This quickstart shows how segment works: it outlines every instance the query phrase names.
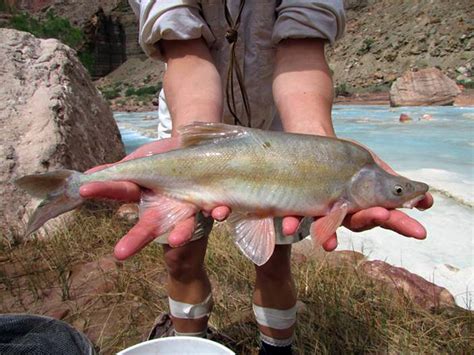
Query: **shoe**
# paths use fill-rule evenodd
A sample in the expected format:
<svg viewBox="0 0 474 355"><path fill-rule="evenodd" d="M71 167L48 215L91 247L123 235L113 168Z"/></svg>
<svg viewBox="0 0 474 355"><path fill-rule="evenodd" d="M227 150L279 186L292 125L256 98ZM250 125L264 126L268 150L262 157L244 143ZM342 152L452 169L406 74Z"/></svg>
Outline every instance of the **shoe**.
<svg viewBox="0 0 474 355"><path fill-rule="evenodd" d="M146 340L151 340L166 337L175 336L175 329L170 316L168 313L163 313L156 319L153 327L147 336ZM215 328L211 326L208 326L206 337L208 339L221 344L229 346L229 345L234 346L238 343L236 340L219 331Z"/></svg>
<svg viewBox="0 0 474 355"><path fill-rule="evenodd" d="M153 327L149 333L146 340L151 340L171 336L175 336L175 331L170 315L167 313L162 313L155 321Z"/></svg>
<svg viewBox="0 0 474 355"><path fill-rule="evenodd" d="M215 328L211 326L209 326L207 330L207 334L206 338L215 342L220 343L224 345L228 344L232 344L233 345L237 343L236 340L225 334L221 332L220 332Z"/></svg>

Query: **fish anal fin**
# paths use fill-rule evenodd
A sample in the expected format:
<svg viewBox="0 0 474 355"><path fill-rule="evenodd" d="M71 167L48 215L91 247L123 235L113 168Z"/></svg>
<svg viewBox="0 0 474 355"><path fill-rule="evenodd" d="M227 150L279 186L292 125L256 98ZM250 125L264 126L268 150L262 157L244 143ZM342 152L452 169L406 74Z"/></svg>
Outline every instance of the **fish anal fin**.
<svg viewBox="0 0 474 355"><path fill-rule="evenodd" d="M233 138L237 136L244 135L247 133L246 128L238 126L224 124L222 123L212 123L196 122L178 129L181 139L181 147L189 147L228 138Z"/></svg>
<svg viewBox="0 0 474 355"><path fill-rule="evenodd" d="M196 213L198 209L195 205L177 200L158 193L151 192L147 192L142 195L142 198L140 204L140 219L147 219L147 222L153 224L155 228L153 232L157 237L171 230L178 222L182 221Z"/></svg>
<svg viewBox="0 0 474 355"><path fill-rule="evenodd" d="M319 218L311 224L310 233L312 238L315 243L321 246L330 239L332 235L336 232L337 228L341 225L344 219L348 212L348 206L346 202L341 202L335 204L328 215Z"/></svg>
<svg viewBox="0 0 474 355"><path fill-rule="evenodd" d="M275 246L275 230L273 218L271 217L260 218L233 212L229 218L228 222L233 230L234 236L234 241L246 257L247 257L254 263L259 266L260 266L266 263L273 253Z"/></svg>

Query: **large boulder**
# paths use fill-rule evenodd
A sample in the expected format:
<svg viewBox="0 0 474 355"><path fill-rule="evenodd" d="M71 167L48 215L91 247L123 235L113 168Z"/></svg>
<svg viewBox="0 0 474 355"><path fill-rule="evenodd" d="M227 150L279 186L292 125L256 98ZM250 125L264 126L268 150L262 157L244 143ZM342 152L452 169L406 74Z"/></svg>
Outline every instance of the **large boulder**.
<svg viewBox="0 0 474 355"><path fill-rule="evenodd" d="M457 87L456 83L445 75L439 70L435 68L430 68L417 71L409 71L395 81L392 86L390 92L390 102L391 106L412 106L435 105L452 105L456 97L460 94L461 90Z"/></svg>
<svg viewBox="0 0 474 355"><path fill-rule="evenodd" d="M384 288L395 296L402 296L421 307L428 310L447 307L455 307L455 301L453 295L445 288L437 285L403 268L394 266L380 260L368 261L363 254L355 251L335 251L328 253L319 248L314 248L312 239L307 238L298 243L292 245L292 261L298 264L303 263L312 258L323 261L330 267L345 267L357 269L357 271L373 280L375 284Z"/></svg>
<svg viewBox="0 0 474 355"><path fill-rule="evenodd" d="M360 265L360 269L371 278L383 284L395 294L400 294L409 299L414 303L426 309L430 310L442 307L451 307L455 306L455 300L451 293L446 289L436 285L415 274L411 273L403 268L393 266L383 261L377 260L373 261L365 261Z"/></svg>
<svg viewBox="0 0 474 355"><path fill-rule="evenodd" d="M0 202L0 235L7 236L16 235L33 203L29 196L15 187L12 180L26 174L41 173L53 170L64 168L82 171L99 164L116 161L124 157L124 148L118 128L108 105L91 81L87 72L78 60L74 51L56 40L40 40L30 34L8 29L0 29L0 70L2 81L0 88L0 122L2 129L0 133L0 191L2 198Z"/></svg>

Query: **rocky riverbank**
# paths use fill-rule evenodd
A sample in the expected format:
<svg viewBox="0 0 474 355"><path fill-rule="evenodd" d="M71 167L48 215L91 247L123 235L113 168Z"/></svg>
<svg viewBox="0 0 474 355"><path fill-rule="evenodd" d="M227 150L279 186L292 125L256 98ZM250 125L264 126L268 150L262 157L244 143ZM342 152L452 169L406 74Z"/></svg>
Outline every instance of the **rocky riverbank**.
<svg viewBox="0 0 474 355"><path fill-rule="evenodd" d="M390 106L390 96L388 91L383 92L367 93L368 92L355 93L344 96L336 96L334 100L334 104L339 105L373 105ZM157 111L156 100L150 99L146 101L137 101L134 99L127 100L121 99L109 100L110 108L115 112L150 112ZM474 106L474 89L465 89L454 99L454 106Z"/></svg>
<svg viewBox="0 0 474 355"><path fill-rule="evenodd" d="M468 72L473 65L474 49L474 9L470 0L463 0L454 2L423 0L415 2L384 0L346 0L347 16L346 34L328 53L331 70L333 71L336 87L342 85L357 91L361 89L375 90L388 87L406 71L436 67L459 84L472 85L472 80ZM119 0L81 1L34 0L11 3L0 8L0 26L11 26L11 11L26 11L36 17L44 18L50 9L82 30L84 37L84 45L91 57L91 70L94 78L102 77L115 69L126 68L129 61L143 58L137 39L137 21L126 1ZM157 85L161 80L161 70L154 64L142 67L138 65L137 70L130 69L119 81L128 82L137 88L143 85L142 81L147 81L146 85Z"/></svg>
<svg viewBox="0 0 474 355"><path fill-rule="evenodd" d="M379 105L390 106L390 94L388 90L384 92L366 93L363 92L351 94L347 96L337 96L334 101L335 104L354 105ZM464 89L454 100L453 106L474 106L474 89Z"/></svg>

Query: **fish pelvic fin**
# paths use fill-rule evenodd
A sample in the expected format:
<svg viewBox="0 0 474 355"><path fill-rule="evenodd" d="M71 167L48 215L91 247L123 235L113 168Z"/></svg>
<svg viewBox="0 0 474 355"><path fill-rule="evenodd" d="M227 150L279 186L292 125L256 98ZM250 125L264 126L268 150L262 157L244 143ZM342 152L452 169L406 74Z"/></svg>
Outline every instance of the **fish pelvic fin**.
<svg viewBox="0 0 474 355"><path fill-rule="evenodd" d="M234 241L245 256L258 266L260 266L266 263L272 255L275 247L275 229L273 219L272 217L261 218L249 216L243 213L233 212L227 220L233 231L234 235Z"/></svg>
<svg viewBox="0 0 474 355"><path fill-rule="evenodd" d="M334 205L329 214L318 219L311 224L310 230L310 234L312 238L316 245L322 246L326 242L335 234L337 229L342 223L344 219L348 212L348 206L346 202L339 202Z"/></svg>
<svg viewBox="0 0 474 355"><path fill-rule="evenodd" d="M84 202L79 193L80 183L80 179L83 174L72 170L59 170L42 174L28 175L20 178L15 181L16 185L27 192L32 196L38 198L43 199L33 213L29 220L25 236L28 236L37 230L50 219L74 209Z"/></svg>
<svg viewBox="0 0 474 355"><path fill-rule="evenodd" d="M149 224L153 226L152 232L157 238L171 230L177 223L186 219L195 214L199 210L196 206L190 203L177 200L159 193L149 191L142 194L142 197L139 208L140 212L140 219L146 219ZM193 236L205 232L198 227Z"/></svg>
<svg viewBox="0 0 474 355"><path fill-rule="evenodd" d="M183 127L177 130L181 137L181 146L182 148L213 142L219 140L238 137L248 134L248 129L240 126L229 125L221 123L212 123L196 122L194 123Z"/></svg>

